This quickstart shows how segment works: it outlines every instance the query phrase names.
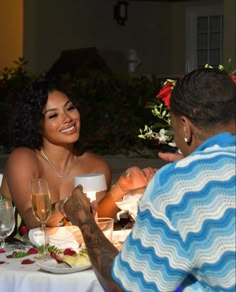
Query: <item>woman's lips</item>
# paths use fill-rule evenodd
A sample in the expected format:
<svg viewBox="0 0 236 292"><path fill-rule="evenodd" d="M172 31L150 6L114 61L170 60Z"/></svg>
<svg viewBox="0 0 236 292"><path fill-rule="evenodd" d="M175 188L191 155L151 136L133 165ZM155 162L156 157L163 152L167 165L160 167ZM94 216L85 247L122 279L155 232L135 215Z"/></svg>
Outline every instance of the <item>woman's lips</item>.
<svg viewBox="0 0 236 292"><path fill-rule="evenodd" d="M68 133L73 132L76 130L75 127L75 125L74 125L70 127L62 130L60 132L64 133Z"/></svg>

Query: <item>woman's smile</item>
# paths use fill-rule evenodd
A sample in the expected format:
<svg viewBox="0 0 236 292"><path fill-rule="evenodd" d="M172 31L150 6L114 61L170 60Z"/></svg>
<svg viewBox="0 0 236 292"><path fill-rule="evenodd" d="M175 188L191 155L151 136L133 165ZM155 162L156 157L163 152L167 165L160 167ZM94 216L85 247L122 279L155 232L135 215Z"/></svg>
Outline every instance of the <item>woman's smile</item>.
<svg viewBox="0 0 236 292"><path fill-rule="evenodd" d="M77 133L77 130L74 124L72 127L71 125L71 127L60 130L61 133L74 134L76 131Z"/></svg>

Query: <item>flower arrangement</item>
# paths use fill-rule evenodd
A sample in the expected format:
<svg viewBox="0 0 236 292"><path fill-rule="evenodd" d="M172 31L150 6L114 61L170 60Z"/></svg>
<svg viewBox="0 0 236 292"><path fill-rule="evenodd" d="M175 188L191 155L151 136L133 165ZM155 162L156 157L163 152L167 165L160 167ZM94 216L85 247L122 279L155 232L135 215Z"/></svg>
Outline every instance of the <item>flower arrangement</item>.
<svg viewBox="0 0 236 292"><path fill-rule="evenodd" d="M164 83L162 88L156 96L153 102L148 103L145 108L150 108L153 115L156 119L155 123L151 126L145 125L144 130L140 129L140 134L137 136L142 139L157 140L159 144L167 144L171 146L175 146L175 143L173 141L173 132L170 126L170 114L169 110L171 93L176 83L177 80L167 79Z"/></svg>
<svg viewBox="0 0 236 292"><path fill-rule="evenodd" d="M143 129L139 129L140 133L138 136L139 138L147 140L156 140L160 144L168 144L169 146L176 147L176 146L173 140L173 131L170 126L170 113L169 111L170 107L170 103L171 93L176 83L177 80L167 79L164 83L158 94L156 96L153 102L147 104L145 108L150 108L153 115L157 120L151 126L145 125ZM218 70L224 70L228 72L230 77L236 85L236 69L232 69L231 60L230 58L227 65L227 68L222 65L218 65ZM214 68L206 63L205 68Z"/></svg>

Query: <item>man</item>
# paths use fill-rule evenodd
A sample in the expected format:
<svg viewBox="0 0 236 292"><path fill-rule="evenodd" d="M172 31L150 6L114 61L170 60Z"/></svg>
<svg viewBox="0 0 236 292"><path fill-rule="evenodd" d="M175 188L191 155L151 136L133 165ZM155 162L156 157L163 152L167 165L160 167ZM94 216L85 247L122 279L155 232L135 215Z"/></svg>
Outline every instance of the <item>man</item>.
<svg viewBox="0 0 236 292"><path fill-rule="evenodd" d="M216 69L204 68L191 72L178 81L173 90L170 102L171 121L174 131L176 144L183 154L183 158L175 162L167 164L158 171L149 183L138 205L138 215L134 226L120 252L106 238L98 227L93 216L90 212L90 205L80 186L74 190L72 196L64 205L65 213L72 223L79 226L82 232L93 268L105 289L109 291L168 291L175 291L180 285L184 287L188 286L188 291L235 291L236 287L235 280L235 236L236 188L235 183L236 177L235 170L236 148L235 121L236 86L225 72ZM189 278L194 278L193 283Z"/></svg>

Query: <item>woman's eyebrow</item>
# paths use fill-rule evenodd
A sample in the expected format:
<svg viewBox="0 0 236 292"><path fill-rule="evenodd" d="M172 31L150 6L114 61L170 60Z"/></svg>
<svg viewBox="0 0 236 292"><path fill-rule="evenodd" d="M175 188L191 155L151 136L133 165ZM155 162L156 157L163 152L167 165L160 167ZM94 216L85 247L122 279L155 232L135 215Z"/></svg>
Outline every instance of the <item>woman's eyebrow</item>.
<svg viewBox="0 0 236 292"><path fill-rule="evenodd" d="M54 111L58 109L56 108L52 108L47 110L43 113L46 114L48 112ZM64 104L63 108L64 107L68 106L66 105L72 102L69 100Z"/></svg>

